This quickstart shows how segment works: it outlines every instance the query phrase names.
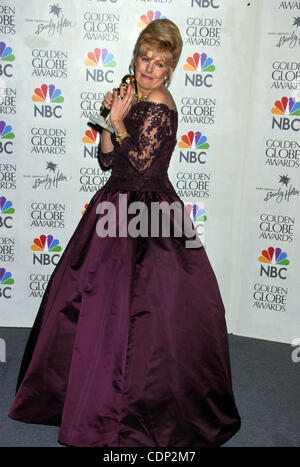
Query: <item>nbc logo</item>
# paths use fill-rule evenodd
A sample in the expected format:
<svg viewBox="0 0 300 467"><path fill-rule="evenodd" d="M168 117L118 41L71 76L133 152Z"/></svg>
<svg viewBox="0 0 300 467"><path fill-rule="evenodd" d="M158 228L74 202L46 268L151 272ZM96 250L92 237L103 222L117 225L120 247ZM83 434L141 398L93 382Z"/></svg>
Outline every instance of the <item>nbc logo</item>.
<svg viewBox="0 0 300 467"><path fill-rule="evenodd" d="M12 71L13 71L13 67L11 63L6 63L8 62L12 62L15 60L15 56L12 53L12 48L8 46L7 46L5 42L0 42L0 76L4 76L8 78L13 76Z"/></svg>
<svg viewBox="0 0 300 467"><path fill-rule="evenodd" d="M0 199L0 228L3 227L8 228L12 228L12 222L11 224L12 219L11 214L15 214L15 210L13 207L13 203L6 198L5 196L1 196Z"/></svg>
<svg viewBox="0 0 300 467"><path fill-rule="evenodd" d="M147 13L140 16L140 20L137 24L138 28L140 29L144 29L148 24L154 20L161 19L165 19L166 17L159 11L155 11L149 10Z"/></svg>
<svg viewBox="0 0 300 467"><path fill-rule="evenodd" d="M193 7L197 5L200 8L210 8L210 7L215 9L219 8L219 4L217 4L215 0L191 0L191 7Z"/></svg>
<svg viewBox="0 0 300 467"><path fill-rule="evenodd" d="M287 268L283 266L288 266L290 262L287 258L287 253L283 252L280 248L276 248L270 247L266 250L262 250L261 255L258 259L261 264L260 277L265 275L270 278L275 278L279 277L281 279L286 279L286 274Z"/></svg>
<svg viewBox="0 0 300 467"><path fill-rule="evenodd" d="M207 217L203 208L199 207L199 205L197 204L186 204L186 208L188 212L189 215L193 221L194 222L205 222L207 219Z"/></svg>
<svg viewBox="0 0 300 467"><path fill-rule="evenodd" d="M6 122L2 120L1 122L0 120L0 153L4 152L7 154L12 154L12 149L13 143L10 141L5 141L7 140L11 140L15 138L15 134L11 131L12 127L11 126L6 124Z"/></svg>
<svg viewBox="0 0 300 467"><path fill-rule="evenodd" d="M279 118L273 117L272 125L272 129L277 127L281 130L287 130L300 131L300 118L295 118L296 117L300 117L300 102L295 99L294 97L289 98L285 96L280 100L275 101L274 106L271 110L272 115L279 115ZM292 116L293 118L288 118Z"/></svg>
<svg viewBox="0 0 300 467"><path fill-rule="evenodd" d="M12 276L11 272L6 271L5 268L0 268L0 298L10 299L11 297L11 289L10 285L14 285L14 280Z"/></svg>
<svg viewBox="0 0 300 467"><path fill-rule="evenodd" d="M89 129L85 131L85 135L82 138L82 142L85 143L84 148L84 152L83 157L86 158L87 156L93 158L97 158L98 156L98 146L97 141L99 133L95 130L93 129Z"/></svg>
<svg viewBox="0 0 300 467"><path fill-rule="evenodd" d="M39 238L34 238L33 243L30 248L33 252L33 264L39 263L41 265L49 265L51 264L56 266L60 258L59 252L61 252L62 248L59 244L59 240L54 238L52 235L47 235L42 234Z"/></svg>
<svg viewBox="0 0 300 467"><path fill-rule="evenodd" d="M36 88L32 97L32 101L36 103L42 103L41 107L34 105L34 116L40 115L44 118L49 118L54 116L56 118L62 118L61 111L62 107L59 105L52 105L55 104L59 104L64 102L64 98L61 94L61 90L57 88L52 84L48 86L47 84L42 84L40 88Z"/></svg>
<svg viewBox="0 0 300 467"><path fill-rule="evenodd" d="M116 67L116 62L114 59L114 55L105 48L102 49L96 48L94 50L89 52L86 59L84 60L84 64L88 67L94 67L92 68L86 68L86 82L90 79L95 82L102 82L113 83L114 79L114 71L110 69ZM101 66L105 69L95 68Z"/></svg>
<svg viewBox="0 0 300 467"><path fill-rule="evenodd" d="M185 74L185 86L188 86L189 84L194 87L199 87L203 86L208 87L212 87L212 80L213 76L212 74L216 68L211 57L208 57L207 54L203 53L201 55L198 53L194 53L193 56L189 56L186 60L184 67L183 67L185 71L190 72ZM198 71L204 74L195 73Z"/></svg>
<svg viewBox="0 0 300 467"><path fill-rule="evenodd" d="M190 204L185 204L185 206L190 217L193 223L194 227L198 234L199 238L201 238L202 242L204 242L204 222L206 222L207 218L205 210L203 206L199 206L199 204L194 204L188 203Z"/></svg>
<svg viewBox="0 0 300 467"><path fill-rule="evenodd" d="M182 136L181 140L178 144L179 148L186 149L190 149L192 148L197 150L192 150L184 151L180 150L180 155L179 162L185 161L189 163L194 163L198 162L202 164L206 164L206 154L205 150L209 149L209 145L207 142L207 137L203 135L200 131L194 132L189 130L188 134Z"/></svg>
<svg viewBox="0 0 300 467"><path fill-rule="evenodd" d="M90 203L86 203L84 206L84 208L81 212L81 215L84 215L89 204Z"/></svg>

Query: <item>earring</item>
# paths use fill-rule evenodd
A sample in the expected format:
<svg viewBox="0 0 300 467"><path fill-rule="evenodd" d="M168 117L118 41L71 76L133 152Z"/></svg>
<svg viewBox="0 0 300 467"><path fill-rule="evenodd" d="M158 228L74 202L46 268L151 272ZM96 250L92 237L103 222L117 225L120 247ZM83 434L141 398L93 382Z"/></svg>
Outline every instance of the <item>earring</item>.
<svg viewBox="0 0 300 467"><path fill-rule="evenodd" d="M167 81L169 77L167 76L165 76L164 79L164 81Z"/></svg>

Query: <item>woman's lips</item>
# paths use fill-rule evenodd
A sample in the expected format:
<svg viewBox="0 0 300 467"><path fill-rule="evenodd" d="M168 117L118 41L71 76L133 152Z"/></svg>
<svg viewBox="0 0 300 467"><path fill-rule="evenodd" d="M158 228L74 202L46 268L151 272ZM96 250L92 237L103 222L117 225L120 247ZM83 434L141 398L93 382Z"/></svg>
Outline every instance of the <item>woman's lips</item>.
<svg viewBox="0 0 300 467"><path fill-rule="evenodd" d="M153 78L143 74L142 77L149 80L152 80Z"/></svg>

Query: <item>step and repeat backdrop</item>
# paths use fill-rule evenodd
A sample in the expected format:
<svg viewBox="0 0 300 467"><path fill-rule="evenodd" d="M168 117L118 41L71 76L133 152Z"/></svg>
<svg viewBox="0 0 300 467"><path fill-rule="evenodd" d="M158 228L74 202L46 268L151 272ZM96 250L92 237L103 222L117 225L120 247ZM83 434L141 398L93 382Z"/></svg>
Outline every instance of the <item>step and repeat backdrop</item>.
<svg viewBox="0 0 300 467"><path fill-rule="evenodd" d="M108 180L110 173L102 171L97 160L97 148L101 135L89 126L89 115L98 115L105 93L118 85L128 71L135 41L144 27L156 18L169 18L177 24L183 37L184 48L170 87L178 108L179 126L176 145L169 169L169 176L177 193L185 203L208 253L219 283L225 306L229 333L289 343L300 335L300 263L299 259L300 223L300 2L275 0L49 0L0 1L0 326L31 327L50 276L91 198Z"/></svg>

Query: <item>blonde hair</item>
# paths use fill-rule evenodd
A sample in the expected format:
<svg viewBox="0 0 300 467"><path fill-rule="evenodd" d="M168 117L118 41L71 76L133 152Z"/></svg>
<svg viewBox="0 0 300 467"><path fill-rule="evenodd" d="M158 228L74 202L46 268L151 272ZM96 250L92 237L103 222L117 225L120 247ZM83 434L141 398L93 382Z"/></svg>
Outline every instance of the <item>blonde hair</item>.
<svg viewBox="0 0 300 467"><path fill-rule="evenodd" d="M166 83L171 81L172 74L177 65L181 54L183 43L179 29L170 19L159 19L151 21L148 25L140 34L135 45L131 62L131 67L134 71L136 62L138 56L146 55L149 50L163 54L167 65L169 68L169 74Z"/></svg>

